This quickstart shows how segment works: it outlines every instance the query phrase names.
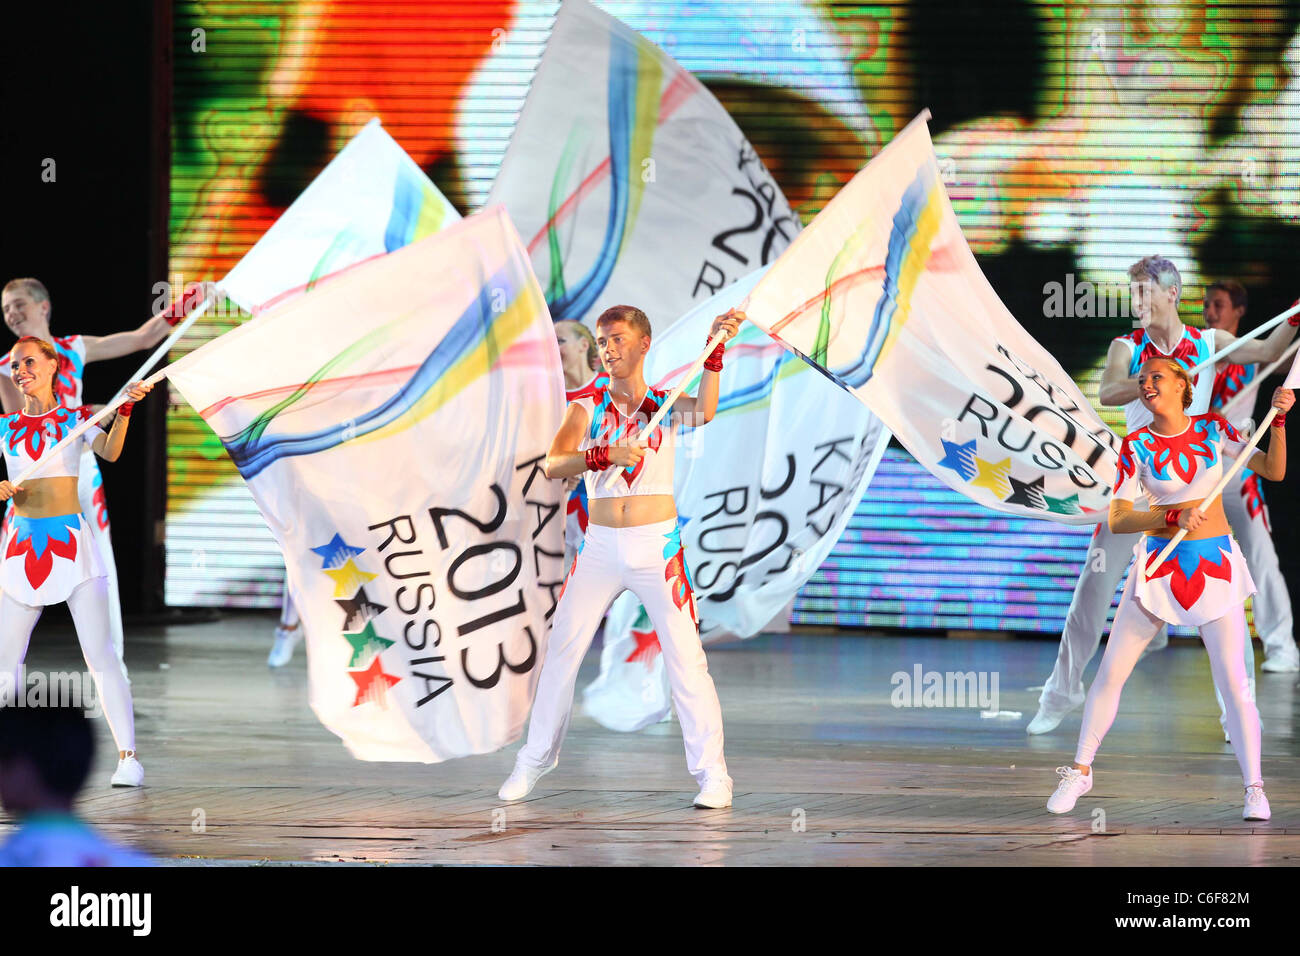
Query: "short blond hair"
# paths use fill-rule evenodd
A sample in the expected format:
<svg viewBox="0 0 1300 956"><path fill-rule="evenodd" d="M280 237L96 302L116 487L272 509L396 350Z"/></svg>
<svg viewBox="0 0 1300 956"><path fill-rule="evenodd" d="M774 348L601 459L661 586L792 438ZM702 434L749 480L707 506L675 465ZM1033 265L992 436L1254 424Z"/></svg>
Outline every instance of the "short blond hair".
<svg viewBox="0 0 1300 956"><path fill-rule="evenodd" d="M0 294L21 290L37 301L50 301L50 295L43 283L33 277L19 277L11 280L5 284Z"/></svg>
<svg viewBox="0 0 1300 956"><path fill-rule="evenodd" d="M648 338L652 338L652 333L650 321L644 312L638 308L626 305L616 305L604 311L597 319L595 324L597 328L603 323L621 321L630 325L639 334Z"/></svg>

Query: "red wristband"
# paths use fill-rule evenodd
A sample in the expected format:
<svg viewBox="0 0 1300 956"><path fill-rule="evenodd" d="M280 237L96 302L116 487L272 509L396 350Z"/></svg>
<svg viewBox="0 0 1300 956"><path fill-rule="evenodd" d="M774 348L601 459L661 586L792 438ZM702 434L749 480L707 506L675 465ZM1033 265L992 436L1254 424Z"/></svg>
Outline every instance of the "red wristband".
<svg viewBox="0 0 1300 956"><path fill-rule="evenodd" d="M171 327L180 323L204 299L203 286L198 286L186 292L161 315Z"/></svg>
<svg viewBox="0 0 1300 956"><path fill-rule="evenodd" d="M610 463L608 445L597 445L587 449L584 456L587 469L593 471L602 471L609 467Z"/></svg>
<svg viewBox="0 0 1300 956"><path fill-rule="evenodd" d="M1288 323L1293 326L1300 326L1300 313L1296 313L1288 317ZM1298 299L1292 303L1292 307L1300 306L1300 299Z"/></svg>
<svg viewBox="0 0 1300 956"><path fill-rule="evenodd" d="M122 403L117 410L117 415L123 418L129 418L132 412L135 403L131 401Z"/></svg>
<svg viewBox="0 0 1300 956"><path fill-rule="evenodd" d="M723 365L723 357L725 349L725 340L718 344L706 360L703 367L710 371L717 372L721 372Z"/></svg>
<svg viewBox="0 0 1300 956"><path fill-rule="evenodd" d="M1183 509L1173 509L1165 513L1165 524L1171 527L1177 527L1179 524L1179 520Z"/></svg>
<svg viewBox="0 0 1300 956"><path fill-rule="evenodd" d="M1271 423L1271 427L1277 428L1281 428L1285 426L1286 418L1285 414L1280 414L1275 416Z"/></svg>

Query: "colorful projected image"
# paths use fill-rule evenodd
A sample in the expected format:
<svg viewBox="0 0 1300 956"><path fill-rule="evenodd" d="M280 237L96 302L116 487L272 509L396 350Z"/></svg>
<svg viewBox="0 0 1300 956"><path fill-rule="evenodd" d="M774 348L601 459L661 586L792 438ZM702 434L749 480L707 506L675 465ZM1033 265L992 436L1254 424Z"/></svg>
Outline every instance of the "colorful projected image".
<svg viewBox="0 0 1300 956"><path fill-rule="evenodd" d="M805 222L922 107L930 107L943 179L968 241L1011 310L1094 398L1108 339L1132 328L1125 295L1127 264L1154 251L1176 260L1184 278L1183 318L1198 322L1205 284L1232 275L1257 292L1261 318L1278 297L1296 246L1277 241L1300 223L1300 15L1287 3L1004 3L993 13L910 3L610 1L596 4L662 48L703 81L737 121L796 212ZM477 210L489 194L559 3L502 1L383 3L342 0L322 3L184 2L177 4L170 269L185 281L222 278L347 141L374 116L463 214ZM1058 631L1087 547L1086 533L1041 522L1006 519L979 509L933 480L902 451L890 452L837 550L796 603L796 622ZM169 604L273 606L280 602L281 557L222 446L192 410L178 404L170 410L166 597ZM971 48L975 16L1001 16L1005 49ZM241 322L237 315L215 315L186 341L191 349ZM1119 409L1102 409L1107 422L1122 430Z"/></svg>

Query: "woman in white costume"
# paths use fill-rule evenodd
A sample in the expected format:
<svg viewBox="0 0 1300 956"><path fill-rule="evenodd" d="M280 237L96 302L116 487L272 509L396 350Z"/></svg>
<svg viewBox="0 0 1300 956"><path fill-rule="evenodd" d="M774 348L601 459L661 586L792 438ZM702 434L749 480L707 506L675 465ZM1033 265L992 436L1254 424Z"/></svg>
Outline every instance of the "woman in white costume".
<svg viewBox="0 0 1300 956"><path fill-rule="evenodd" d="M94 425L45 463L37 475L16 486L13 481L91 414L87 407L69 408L59 401L53 386L60 366L57 350L42 338L22 337L10 352L10 379L24 399L24 410L0 418L0 441L10 478L0 482L0 501L13 501L13 510L0 554L0 677L6 688L21 693L23 664L34 628L45 606L66 602L73 617L79 642L119 752L119 764L112 778L113 786L140 786L144 774L135 752L133 707L129 685L112 642L106 572L78 497L79 456L86 447L109 462L121 454L133 404L149 392L153 386L136 382L127 390L130 401L120 407L108 433Z"/></svg>
<svg viewBox="0 0 1300 956"><path fill-rule="evenodd" d="M1129 434L1121 446L1119 466L1108 518L1109 528L1116 533L1143 532L1096 678L1088 691L1074 765L1056 770L1061 779L1046 808L1052 813L1066 813L1094 786L1093 760L1117 713L1122 687L1149 641L1165 623L1197 627L1210 659L1213 680L1223 699L1229 733L1245 785L1244 819L1268 820L1270 813L1260 769L1261 729L1244 662L1244 648L1249 641L1243 602L1256 590L1243 555L1224 514L1222 496L1203 504L1228 467L1225 459L1241 455L1246 444L1234 427L1216 412L1187 416L1193 386L1185 368L1176 360L1161 356L1144 362L1139 373L1140 400L1152 413L1152 423ZM1295 402L1291 390L1277 389L1272 404L1281 411L1271 424L1268 452L1254 452L1247 465L1265 480L1281 481L1286 468L1285 413ZM1151 562L1181 528L1188 532L1168 559L1143 575L1140 567ZM1146 496L1151 510L1135 510L1132 503Z"/></svg>

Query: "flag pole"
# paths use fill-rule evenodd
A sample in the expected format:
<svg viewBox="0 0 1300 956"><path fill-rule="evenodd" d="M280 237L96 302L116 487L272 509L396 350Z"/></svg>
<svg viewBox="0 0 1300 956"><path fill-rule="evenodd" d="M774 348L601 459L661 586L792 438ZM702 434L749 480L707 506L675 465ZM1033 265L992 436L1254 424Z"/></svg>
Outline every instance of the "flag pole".
<svg viewBox="0 0 1300 956"><path fill-rule="evenodd" d="M1230 469L1226 472L1211 492L1197 507L1202 510L1220 496L1230 481L1245 465L1278 412L1278 408L1274 406L1270 410ZM1178 532L1158 554L1153 565L1146 560L1146 554L1142 556L1143 580L1151 570L1158 569L1187 534L1186 528L1180 528Z"/></svg>
<svg viewBox="0 0 1300 956"><path fill-rule="evenodd" d="M1264 381L1286 362L1293 357L1300 348L1300 340L1297 340L1284 352L1282 356L1262 370L1258 372L1254 380L1233 397L1220 409L1220 415L1232 422L1239 408L1245 401L1246 397L1253 395Z"/></svg>
<svg viewBox="0 0 1300 956"><path fill-rule="evenodd" d="M727 340L726 330L718 330L708 341L703 350L683 375L678 384L668 395L655 414L641 431L634 442L638 444L648 441L654 430L669 411L676 400L699 371L717 346ZM613 486L622 468L613 466L602 487L609 488Z"/></svg>
<svg viewBox="0 0 1300 956"><path fill-rule="evenodd" d="M77 426L53 446L37 461L33 463L12 482L14 486L20 486L42 468L59 450L85 433L91 426L96 424L128 400L124 388L104 408ZM170 368L170 365L144 380L144 384L153 385L165 378Z"/></svg>
<svg viewBox="0 0 1300 956"><path fill-rule="evenodd" d="M1230 344L1220 351L1190 370L1192 377L1198 374L1203 370L1213 366L1242 345L1279 325L1283 321L1300 312L1300 300L1288 309L1270 319L1253 330L1238 337Z"/></svg>
<svg viewBox="0 0 1300 956"><path fill-rule="evenodd" d="M128 385L118 390L118 395L132 382L141 380L157 362L169 352L174 345L190 328L193 324L209 310L216 300L216 296L209 296L193 309L187 317L174 328L163 342L156 348L139 368L126 380Z"/></svg>

